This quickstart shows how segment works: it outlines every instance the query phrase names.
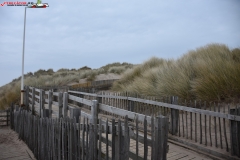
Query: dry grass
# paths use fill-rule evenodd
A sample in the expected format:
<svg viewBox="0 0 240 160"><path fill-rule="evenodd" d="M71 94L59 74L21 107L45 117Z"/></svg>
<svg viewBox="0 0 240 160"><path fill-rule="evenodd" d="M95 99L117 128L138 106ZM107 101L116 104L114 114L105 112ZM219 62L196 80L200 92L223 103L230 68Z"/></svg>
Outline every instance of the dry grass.
<svg viewBox="0 0 240 160"><path fill-rule="evenodd" d="M82 67L78 69L68 69L64 68L60 69L56 72L55 72L51 69L46 70L40 69L37 71L33 73L27 73L24 77L24 81L25 85L37 87L42 86L62 86L67 85L71 83L79 83L80 79L85 79L88 81L94 81L97 75L109 73L112 73L119 74L130 68L131 68L132 65L127 63L113 63L102 67L98 69L92 69L86 66ZM0 109L3 109L9 107L11 103L19 103L20 99L20 83L21 77L15 79L7 85L0 87Z"/></svg>
<svg viewBox="0 0 240 160"><path fill-rule="evenodd" d="M226 45L216 44L212 44L190 51L179 59L175 60L167 60L159 59L155 57L124 74L120 80L114 84L112 89L115 91L126 91L149 96L170 96L174 95L186 100L195 99L200 99L206 101L233 101L240 98L240 49L230 50Z"/></svg>

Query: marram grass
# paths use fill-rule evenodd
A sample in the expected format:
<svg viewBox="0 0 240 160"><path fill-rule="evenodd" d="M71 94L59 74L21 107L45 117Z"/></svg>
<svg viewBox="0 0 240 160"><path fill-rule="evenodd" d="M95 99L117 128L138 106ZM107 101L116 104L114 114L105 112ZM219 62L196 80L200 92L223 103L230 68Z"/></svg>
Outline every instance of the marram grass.
<svg viewBox="0 0 240 160"><path fill-rule="evenodd" d="M155 96L159 97L166 96L178 96L179 98L188 100L193 99L197 99L205 101L233 101L240 98L240 49L238 48L231 50L225 45L219 44L211 44L190 51L177 60L165 60L154 57L142 64L124 74L120 80L114 83L112 90L117 91L126 91L149 96Z"/></svg>

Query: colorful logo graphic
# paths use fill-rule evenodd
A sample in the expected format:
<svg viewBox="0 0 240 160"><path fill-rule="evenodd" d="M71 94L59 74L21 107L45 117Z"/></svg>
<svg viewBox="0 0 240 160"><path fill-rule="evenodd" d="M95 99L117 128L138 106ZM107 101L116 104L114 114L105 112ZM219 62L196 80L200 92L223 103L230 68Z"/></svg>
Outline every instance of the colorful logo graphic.
<svg viewBox="0 0 240 160"><path fill-rule="evenodd" d="M37 0L37 3L31 2L18 2L20 1L12 2L4 2L0 4L1 7L6 6L25 6L29 8L44 8L49 7L48 3L42 3L41 0Z"/></svg>

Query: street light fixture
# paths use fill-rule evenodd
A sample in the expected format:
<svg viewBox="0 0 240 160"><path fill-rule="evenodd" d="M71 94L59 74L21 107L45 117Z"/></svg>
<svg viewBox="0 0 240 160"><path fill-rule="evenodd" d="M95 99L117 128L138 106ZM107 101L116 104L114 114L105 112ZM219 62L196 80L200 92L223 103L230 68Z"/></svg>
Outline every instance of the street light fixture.
<svg viewBox="0 0 240 160"><path fill-rule="evenodd" d="M44 8L49 7L48 3L41 3L41 0L37 0L37 3L29 3L27 7L25 7L24 20L24 25L23 40L23 44L22 59L22 70L21 85L21 106L24 106L24 100L23 102L24 92L25 92L24 89L24 60L25 44L25 37L26 21L26 9L29 8Z"/></svg>

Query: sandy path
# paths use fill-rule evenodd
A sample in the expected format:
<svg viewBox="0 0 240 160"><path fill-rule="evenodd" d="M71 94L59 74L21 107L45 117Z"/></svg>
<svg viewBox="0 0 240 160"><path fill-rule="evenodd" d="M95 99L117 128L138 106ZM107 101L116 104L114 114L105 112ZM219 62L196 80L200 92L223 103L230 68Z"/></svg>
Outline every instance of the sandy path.
<svg viewBox="0 0 240 160"><path fill-rule="evenodd" d="M18 134L14 131L9 128L11 127L1 127L0 125L0 160L35 160L34 156L30 149L28 147L23 141L18 139Z"/></svg>

